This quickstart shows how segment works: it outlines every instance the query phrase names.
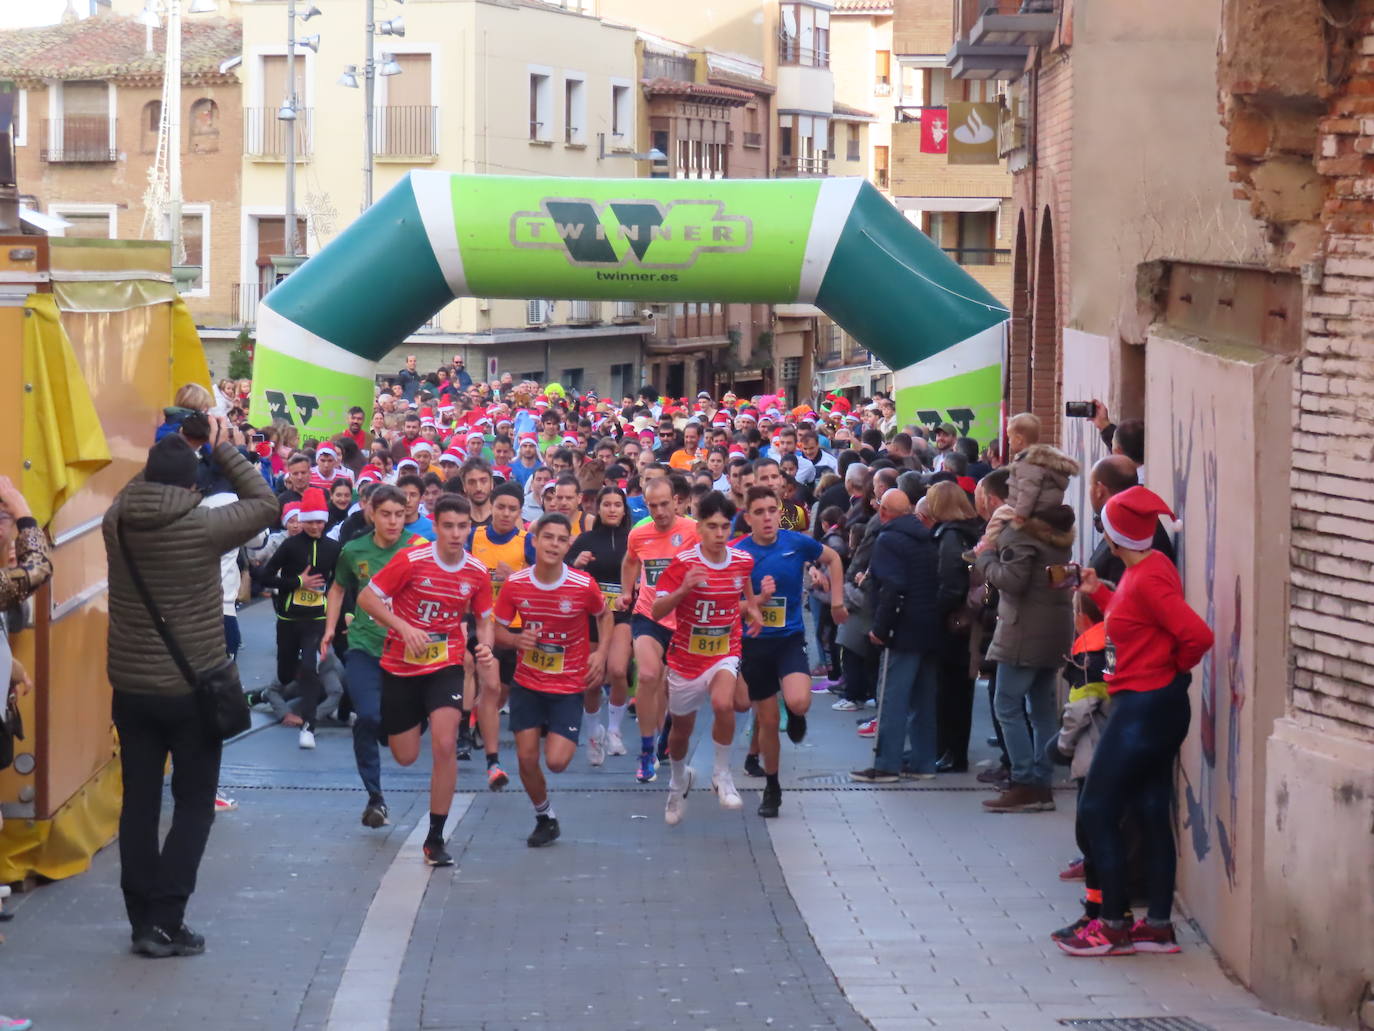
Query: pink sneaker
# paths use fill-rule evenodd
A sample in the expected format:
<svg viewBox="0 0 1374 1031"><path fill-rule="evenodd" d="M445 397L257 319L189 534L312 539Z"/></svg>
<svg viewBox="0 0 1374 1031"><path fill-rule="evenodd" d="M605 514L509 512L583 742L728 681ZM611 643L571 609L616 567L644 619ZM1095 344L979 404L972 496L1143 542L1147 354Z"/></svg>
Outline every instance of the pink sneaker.
<svg viewBox="0 0 1374 1031"><path fill-rule="evenodd" d="M17 1018L0 1016L0 1031L29 1031L33 1027L32 1020L25 1018Z"/></svg>
<svg viewBox="0 0 1374 1031"><path fill-rule="evenodd" d="M857 732L861 737L874 737L876 734L877 722L876 718L859 724Z"/></svg>
<svg viewBox="0 0 1374 1031"><path fill-rule="evenodd" d="M1154 925L1143 919L1132 925L1130 935L1136 951L1145 953L1168 954L1180 953L1181 949L1177 942L1172 924Z"/></svg>
<svg viewBox="0 0 1374 1031"><path fill-rule="evenodd" d="M1059 948L1071 956L1082 957L1101 957L1131 955L1137 952L1130 927L1111 928L1100 920L1092 920L1073 936L1055 940Z"/></svg>

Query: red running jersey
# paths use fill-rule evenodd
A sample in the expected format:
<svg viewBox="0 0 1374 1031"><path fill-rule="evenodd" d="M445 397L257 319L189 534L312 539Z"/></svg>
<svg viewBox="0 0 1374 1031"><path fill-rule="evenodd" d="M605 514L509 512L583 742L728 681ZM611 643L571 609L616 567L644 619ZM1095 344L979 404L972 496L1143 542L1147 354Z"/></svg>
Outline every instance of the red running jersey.
<svg viewBox="0 0 1374 1031"><path fill-rule="evenodd" d="M660 531L652 521L636 526L628 534L626 556L640 560L642 564L634 612L652 620L652 607L658 580L677 554L695 543L697 536L695 520L680 516L667 531ZM670 613L658 622L668 628L673 628L674 615Z"/></svg>
<svg viewBox="0 0 1374 1031"><path fill-rule="evenodd" d="M465 550L459 565L451 568L440 563L433 543L397 553L387 565L373 577L368 587L390 603L393 612L403 620L427 632L430 640L426 650L418 653L408 652L397 633L388 631L381 660L382 669L399 676L419 676L451 666L461 666L467 641L464 617L470 612L480 621L492 612L492 590L489 572L479 560Z"/></svg>
<svg viewBox="0 0 1374 1031"><path fill-rule="evenodd" d="M585 690L590 638L587 617L600 615L606 607L599 585L583 572L566 567L556 584L544 584L535 578L533 566L508 575L495 604L495 619L508 628L518 615L524 639L535 638L535 647L519 652L515 677L520 685L531 690L559 694L577 694Z"/></svg>
<svg viewBox="0 0 1374 1031"><path fill-rule="evenodd" d="M698 544L676 556L657 582L657 594L661 597L674 593L682 584L689 569L695 566L707 572L706 582L687 594L674 611L676 622L666 659L669 668L684 677L693 678L703 674L722 658L740 655L741 625L740 601L754 564L752 557L742 550L727 548L726 562L717 568L705 559Z"/></svg>

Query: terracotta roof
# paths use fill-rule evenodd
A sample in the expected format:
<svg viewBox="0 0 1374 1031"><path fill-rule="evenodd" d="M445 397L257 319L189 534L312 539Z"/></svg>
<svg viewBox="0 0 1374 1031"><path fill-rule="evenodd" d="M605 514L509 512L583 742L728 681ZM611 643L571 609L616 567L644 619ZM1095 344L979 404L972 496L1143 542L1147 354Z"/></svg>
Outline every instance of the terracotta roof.
<svg viewBox="0 0 1374 1031"><path fill-rule="evenodd" d="M643 82L646 96L681 96L732 104L743 104L755 99L754 94L742 89L708 83L689 82L661 77Z"/></svg>
<svg viewBox="0 0 1374 1031"><path fill-rule="evenodd" d="M130 18L107 14L57 25L0 31L0 77L26 82L44 79L74 80L161 81L166 29L154 30L152 52L146 49L146 29ZM189 82L210 79L232 80L232 76L220 74L219 64L242 53L242 23L218 18L207 20L187 19L183 22L182 43L183 78Z"/></svg>
<svg viewBox="0 0 1374 1031"><path fill-rule="evenodd" d="M893 13L893 0L835 0L833 9L837 12L872 13Z"/></svg>
<svg viewBox="0 0 1374 1031"><path fill-rule="evenodd" d="M872 119L877 117L874 113L853 107L837 101L832 103L832 110L835 115L840 116L847 116L859 118L867 118Z"/></svg>

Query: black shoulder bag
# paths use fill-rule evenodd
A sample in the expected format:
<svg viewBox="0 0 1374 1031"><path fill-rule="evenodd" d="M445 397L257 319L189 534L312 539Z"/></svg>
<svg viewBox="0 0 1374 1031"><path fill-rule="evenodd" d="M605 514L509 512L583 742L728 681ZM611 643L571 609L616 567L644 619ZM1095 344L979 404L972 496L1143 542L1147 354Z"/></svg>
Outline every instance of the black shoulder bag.
<svg viewBox="0 0 1374 1031"><path fill-rule="evenodd" d="M207 670L199 672L194 671L177 643L154 601L133 559L125 534L123 522L121 518L117 522L117 532L126 566L140 597L168 651L196 698L207 736L223 741L247 730L251 727L251 715L235 663L226 656L224 660Z"/></svg>

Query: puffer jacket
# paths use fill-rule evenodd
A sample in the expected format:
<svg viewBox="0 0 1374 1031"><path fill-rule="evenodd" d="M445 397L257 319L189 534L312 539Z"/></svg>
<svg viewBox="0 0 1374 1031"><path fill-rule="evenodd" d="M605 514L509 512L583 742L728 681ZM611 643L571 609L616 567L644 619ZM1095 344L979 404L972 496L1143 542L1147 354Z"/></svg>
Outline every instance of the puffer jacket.
<svg viewBox="0 0 1374 1031"><path fill-rule="evenodd" d="M1070 477L1079 474L1079 464L1073 458L1051 445L1037 444L1026 449L1012 464L1008 486L1008 503L1020 518L1024 519L1063 505Z"/></svg>
<svg viewBox="0 0 1374 1031"><path fill-rule="evenodd" d="M1052 513L1053 523L1042 518L1029 519L1022 528L1008 525L999 536L996 547L979 555L976 567L999 593L998 621L987 657L992 661L1025 667L1058 669L1063 665L1073 641L1072 590L1051 587L1045 567L1069 562L1074 539L1071 509L1062 508Z"/></svg>
<svg viewBox="0 0 1374 1031"><path fill-rule="evenodd" d="M191 667L198 672L224 660L226 654L221 583L221 555L246 543L263 529L276 524L280 508L257 468L230 445L221 443L212 455L239 500L217 508L200 507L201 494L184 488L145 482L141 473L120 492L103 519L102 531L108 560L109 618L108 676L114 689L143 694L184 695L191 690L164 645L127 570L116 527L123 517L125 533L143 579Z"/></svg>
<svg viewBox="0 0 1374 1031"><path fill-rule="evenodd" d="M937 648L943 630L937 618L938 552L929 529L913 514L891 520L879 529L870 564L870 573L877 587L872 633L890 649L901 652L930 652Z"/></svg>

